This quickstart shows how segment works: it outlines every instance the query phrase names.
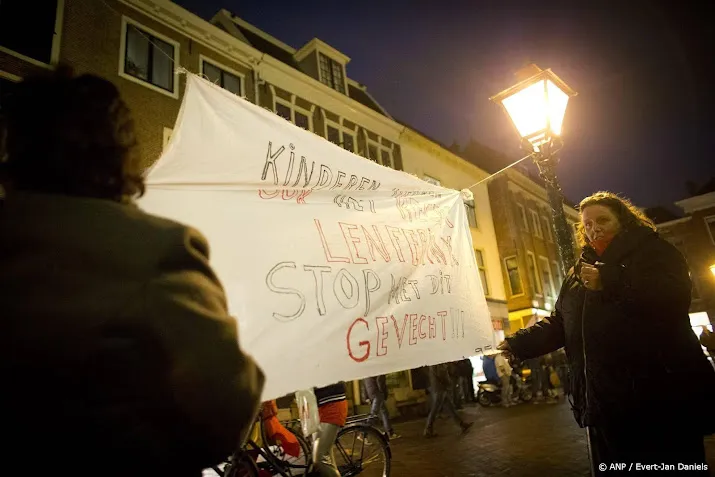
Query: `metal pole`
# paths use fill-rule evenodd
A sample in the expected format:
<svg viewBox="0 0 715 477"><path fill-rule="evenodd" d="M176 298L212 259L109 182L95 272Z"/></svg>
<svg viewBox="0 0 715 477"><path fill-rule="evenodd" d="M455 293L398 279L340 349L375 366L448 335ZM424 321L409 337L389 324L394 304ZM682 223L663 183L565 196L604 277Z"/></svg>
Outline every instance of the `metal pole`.
<svg viewBox="0 0 715 477"><path fill-rule="evenodd" d="M558 152L554 147L553 142L549 142L541 147L539 152L535 153L533 159L537 166L541 177L545 183L556 234L556 240L563 269L562 277L566 275L575 262L574 247L571 228L568 223L563 207L563 195L557 179L556 168L558 161ZM586 437L591 477L598 475L596 471L590 429L586 427Z"/></svg>
<svg viewBox="0 0 715 477"><path fill-rule="evenodd" d="M562 276L566 276L567 271L575 264L574 250L574 246L572 238L572 230L567 221L563 206L563 195L556 176L556 166L558 162L558 157L557 152L554 148L552 143L548 143L541 146L540 151L535 153L533 159L537 166L541 177L544 180L555 229L557 246L562 264L563 272Z"/></svg>

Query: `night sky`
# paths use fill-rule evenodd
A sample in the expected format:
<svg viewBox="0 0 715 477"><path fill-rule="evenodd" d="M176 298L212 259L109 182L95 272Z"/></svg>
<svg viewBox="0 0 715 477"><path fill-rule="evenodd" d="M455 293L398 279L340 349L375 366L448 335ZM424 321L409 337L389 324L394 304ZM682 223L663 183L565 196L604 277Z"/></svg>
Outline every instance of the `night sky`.
<svg viewBox="0 0 715 477"><path fill-rule="evenodd" d="M223 7L296 49L316 36L352 58L347 68L348 77L362 83L391 114L444 143L465 143L471 138L517 158L522 157L517 136L505 114L487 98L516 82L512 74L529 61L555 72L579 93L567 110L563 132L566 143L559 168L559 178L567 198L577 201L595 190L606 189L625 194L642 206L668 204L687 196L686 180L702 183L715 174L715 30L704 22L711 19L705 2L632 0L615 2L493 1L470 0L320 2L220 0L175 0L179 4L206 19Z"/></svg>

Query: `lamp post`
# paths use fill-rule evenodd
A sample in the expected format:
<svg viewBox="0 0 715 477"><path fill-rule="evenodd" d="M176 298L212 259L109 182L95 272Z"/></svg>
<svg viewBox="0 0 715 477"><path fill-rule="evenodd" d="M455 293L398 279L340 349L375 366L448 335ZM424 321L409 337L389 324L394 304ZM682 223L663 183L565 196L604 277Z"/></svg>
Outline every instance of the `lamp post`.
<svg viewBox="0 0 715 477"><path fill-rule="evenodd" d="M714 277L715 277L715 264L712 264L709 268Z"/></svg>
<svg viewBox="0 0 715 477"><path fill-rule="evenodd" d="M556 175L556 168L559 158L558 153L562 146L561 135L563 120L569 99L578 94L549 69L543 70L533 63L517 73L518 83L490 98L494 102L501 104L509 116L522 139L522 147L531 154L545 183L555 228L557 244L564 272L568 271L574 264L574 250L571 230L567 222L563 207L563 196Z"/></svg>

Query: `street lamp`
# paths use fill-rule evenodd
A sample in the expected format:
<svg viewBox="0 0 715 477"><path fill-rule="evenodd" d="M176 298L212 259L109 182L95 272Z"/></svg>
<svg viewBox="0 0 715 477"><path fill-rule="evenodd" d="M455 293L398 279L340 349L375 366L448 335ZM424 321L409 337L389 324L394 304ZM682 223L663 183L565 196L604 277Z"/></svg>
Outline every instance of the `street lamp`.
<svg viewBox="0 0 715 477"><path fill-rule="evenodd" d="M558 153L562 145L561 136L563 121L569 99L578 94L549 69L543 70L532 63L517 73L518 83L490 98L494 102L501 104L509 116L522 139L522 147L530 153L539 170L540 176L545 182L556 233L556 239L564 271L568 271L574 263L574 250L571 231L563 209L563 196L556 175L556 166L558 162Z"/></svg>
<svg viewBox="0 0 715 477"><path fill-rule="evenodd" d="M714 277L715 277L715 264L712 264L709 268Z"/></svg>

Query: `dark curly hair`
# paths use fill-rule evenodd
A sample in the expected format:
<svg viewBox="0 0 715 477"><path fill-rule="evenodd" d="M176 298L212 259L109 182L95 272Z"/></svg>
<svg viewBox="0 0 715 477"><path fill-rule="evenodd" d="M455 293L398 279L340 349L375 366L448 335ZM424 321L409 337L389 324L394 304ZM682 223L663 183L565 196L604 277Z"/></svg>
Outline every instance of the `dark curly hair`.
<svg viewBox="0 0 715 477"><path fill-rule="evenodd" d="M639 227L647 227L656 230L656 227L651 219L650 219L626 198L621 197L615 193L604 191L600 191L595 193L581 201L578 208L582 212L585 208L595 205L599 205L607 207L617 218L623 231ZM578 246L583 247L590 244L586 235L582 224L580 222L577 227L577 232Z"/></svg>
<svg viewBox="0 0 715 477"><path fill-rule="evenodd" d="M5 158L0 165L1 180L12 189L123 201L142 195L145 188L137 151L133 120L115 85L105 79L89 74L76 77L68 66L59 66L53 73L28 78L17 85L12 94L5 98L0 116L0 158Z"/></svg>

